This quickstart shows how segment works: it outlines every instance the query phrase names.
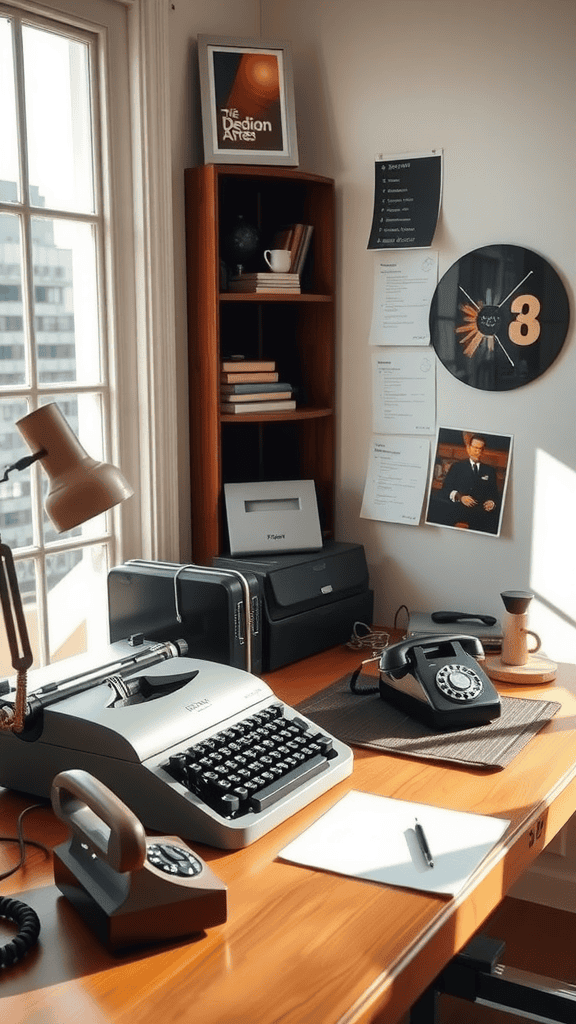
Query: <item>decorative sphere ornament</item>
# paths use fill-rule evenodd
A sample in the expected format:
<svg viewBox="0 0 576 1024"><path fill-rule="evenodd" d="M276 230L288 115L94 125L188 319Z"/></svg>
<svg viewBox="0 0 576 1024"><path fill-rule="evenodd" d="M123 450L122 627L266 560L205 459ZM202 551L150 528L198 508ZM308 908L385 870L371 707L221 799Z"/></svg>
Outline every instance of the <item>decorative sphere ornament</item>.
<svg viewBox="0 0 576 1024"><path fill-rule="evenodd" d="M223 239L223 249L226 257L234 266L236 275L242 274L246 265L260 249L260 234L254 226L247 222L243 214L238 214L233 226Z"/></svg>

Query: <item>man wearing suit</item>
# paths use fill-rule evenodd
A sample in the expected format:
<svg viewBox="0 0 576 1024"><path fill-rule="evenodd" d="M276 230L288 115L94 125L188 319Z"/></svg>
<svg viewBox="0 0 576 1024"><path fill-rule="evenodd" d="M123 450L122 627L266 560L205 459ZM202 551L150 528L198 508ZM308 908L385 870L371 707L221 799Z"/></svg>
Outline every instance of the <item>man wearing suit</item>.
<svg viewBox="0 0 576 1024"><path fill-rule="evenodd" d="M467 456L465 460L454 463L448 471L441 491L436 509L436 521L452 526L465 523L472 530L497 534L498 527L500 496L498 489L495 468L480 461L485 447L485 439L479 435L472 435L466 444Z"/></svg>

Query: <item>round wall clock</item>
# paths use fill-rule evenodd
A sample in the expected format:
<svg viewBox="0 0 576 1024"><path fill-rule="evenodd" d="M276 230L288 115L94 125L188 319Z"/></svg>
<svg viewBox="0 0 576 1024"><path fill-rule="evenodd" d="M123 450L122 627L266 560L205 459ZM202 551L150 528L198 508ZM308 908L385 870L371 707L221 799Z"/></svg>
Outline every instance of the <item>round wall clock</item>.
<svg viewBox="0 0 576 1024"><path fill-rule="evenodd" d="M495 244L474 250L454 263L437 285L430 309L430 329L431 341L439 358L453 376L471 386L482 390L505 391L520 387L542 375L557 357L565 340L570 316L568 297L562 281L552 266L537 253L519 246Z"/></svg>

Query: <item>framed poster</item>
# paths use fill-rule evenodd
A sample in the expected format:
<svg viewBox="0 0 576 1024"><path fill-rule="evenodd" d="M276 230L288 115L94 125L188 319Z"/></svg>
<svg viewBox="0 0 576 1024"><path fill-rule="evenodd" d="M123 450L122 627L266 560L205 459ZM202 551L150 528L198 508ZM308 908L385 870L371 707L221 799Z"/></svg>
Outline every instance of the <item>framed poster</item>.
<svg viewBox="0 0 576 1024"><path fill-rule="evenodd" d="M266 42L259 39L252 39L198 35L198 47L205 163L267 164L298 166L298 156L290 44L286 42Z"/></svg>
<svg viewBox="0 0 576 1024"><path fill-rule="evenodd" d="M505 244L493 244L473 251L459 258L439 281L431 304L429 321L431 341L440 360L453 376L474 388L490 391L508 391L526 385L543 374L557 358L566 337L570 316L568 295L559 275L549 262L537 253L520 246Z"/></svg>

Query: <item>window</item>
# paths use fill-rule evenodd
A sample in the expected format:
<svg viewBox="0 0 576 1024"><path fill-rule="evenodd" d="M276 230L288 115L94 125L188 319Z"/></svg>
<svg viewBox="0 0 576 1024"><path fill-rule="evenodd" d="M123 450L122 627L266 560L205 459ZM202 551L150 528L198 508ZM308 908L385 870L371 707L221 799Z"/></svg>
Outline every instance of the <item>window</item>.
<svg viewBox="0 0 576 1024"><path fill-rule="evenodd" d="M6 346L3 357L10 360L9 372L0 374L0 398L11 419L4 413L0 449L9 451L12 462L28 452L14 424L22 415L47 402L65 403L70 424L91 456L105 458L111 448L111 361L114 346L104 312L112 306L112 297L107 294L106 268L112 254L106 243L107 212L102 201L104 167L98 155L104 150L98 88L101 42L97 35L8 6L0 6L0 134L5 143L0 151L0 264L17 268L17 282L0 277L0 302L11 304L0 326L5 332L18 326L23 344ZM35 666L107 641L101 614L92 622L90 602L106 602L106 575L116 556L117 533L112 515L102 516L60 538L42 510L48 480L35 467L30 471L32 488L19 496L0 494L0 524L3 538L14 550L30 636L36 644ZM68 345L41 345L38 334L44 329L53 330L67 329ZM45 284L57 267L61 272L58 285ZM51 318L38 314L49 305Z"/></svg>
<svg viewBox="0 0 576 1024"><path fill-rule="evenodd" d="M27 412L48 401L56 401L89 453L119 463L136 492L122 507L68 534L56 535L42 509L47 479L36 465L0 485L1 538L14 550L37 665L87 649L95 649L108 640L106 582L109 567L125 557L178 558L178 477L174 398L175 374L172 259L170 147L164 126L169 122L167 33L168 6L157 0L0 0L0 383L0 467L15 461L28 451L13 424ZM0 676L12 673L6 659L6 643L0 618Z"/></svg>
<svg viewBox="0 0 576 1024"><path fill-rule="evenodd" d="M21 290L19 286L3 284L0 284L0 301L4 302L13 301L21 301Z"/></svg>
<svg viewBox="0 0 576 1024"><path fill-rule="evenodd" d="M63 301L63 292L62 288L55 287L35 286L35 303L51 303L57 305L61 305Z"/></svg>

